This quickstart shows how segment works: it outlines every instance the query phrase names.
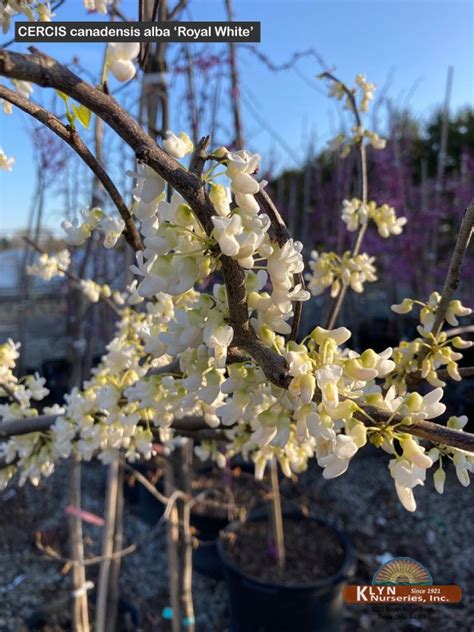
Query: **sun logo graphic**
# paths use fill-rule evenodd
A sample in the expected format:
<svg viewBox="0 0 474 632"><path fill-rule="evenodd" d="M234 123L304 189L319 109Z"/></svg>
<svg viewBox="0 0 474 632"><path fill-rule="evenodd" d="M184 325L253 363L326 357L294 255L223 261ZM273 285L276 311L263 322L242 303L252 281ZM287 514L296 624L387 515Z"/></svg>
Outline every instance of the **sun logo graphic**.
<svg viewBox="0 0 474 632"><path fill-rule="evenodd" d="M418 561L408 557L396 557L381 565L375 573L371 585L349 585L344 588L344 601L351 604L395 604L417 605L425 603L434 604L459 603L462 597L462 591L459 585L434 585L430 572Z"/></svg>
<svg viewBox="0 0 474 632"><path fill-rule="evenodd" d="M381 565L373 577L372 582L373 585L383 585L387 586L400 585L432 585L433 581L432 577L428 570L420 563L413 559L408 557L397 557Z"/></svg>

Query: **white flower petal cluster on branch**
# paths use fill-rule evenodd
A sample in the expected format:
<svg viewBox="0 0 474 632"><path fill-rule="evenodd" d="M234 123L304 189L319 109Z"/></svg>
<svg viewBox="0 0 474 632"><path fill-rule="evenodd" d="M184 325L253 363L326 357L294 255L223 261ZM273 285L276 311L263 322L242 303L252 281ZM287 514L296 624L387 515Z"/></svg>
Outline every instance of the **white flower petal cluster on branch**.
<svg viewBox="0 0 474 632"><path fill-rule="evenodd" d="M44 280L48 281L57 276L63 277L65 272L69 268L71 260L69 251L66 248L53 255L44 252L38 257L38 261L34 264L28 265L26 269L28 274L31 275L36 276Z"/></svg>
<svg viewBox="0 0 474 632"><path fill-rule="evenodd" d="M463 357L460 351L471 347L473 343L458 336L448 337L445 332L433 333L433 328L441 299L441 295L437 292L433 292L427 302L417 301L406 298L399 304L391 307L394 312L400 314L407 314L416 306L420 307L420 325L416 328L421 337L411 341L402 341L394 351L394 357L396 364L396 369L387 382L396 385L399 390L405 389L411 376L420 373L422 378L426 380L434 387L445 387L445 382L439 378L438 373L439 369L446 369L450 378L456 381L461 379L458 364ZM443 321L456 328L459 324L458 318L468 316L472 313L471 309L466 307L458 300L451 300ZM421 365L419 359L422 351L423 355Z"/></svg>
<svg viewBox="0 0 474 632"><path fill-rule="evenodd" d="M189 154L194 150L194 146L190 138L185 132L181 132L177 135L170 131L165 132L165 138L163 142L163 147L165 151L175 158L180 159Z"/></svg>
<svg viewBox="0 0 474 632"><path fill-rule="evenodd" d="M391 235L400 235L407 221L405 217L397 218L395 209L386 204L379 207L372 201L365 204L357 198L352 199L343 201L342 219L346 224L349 231L353 232L366 225L370 219L373 220L381 237L387 238Z"/></svg>
<svg viewBox="0 0 474 632"><path fill-rule="evenodd" d="M306 470L309 460L315 458L327 480L345 474L358 451L369 442L392 455L389 467L401 504L412 512L416 506L413 489L425 482L427 470L437 463L433 478L438 493L444 492L446 462L452 462L461 485L468 485L474 466L474 454L438 444L429 451L407 432L411 423L435 419L446 412L437 369L444 366L455 380L459 377L457 364L468 342L433 331L441 297L434 292L426 303L406 299L393 310L403 314L420 304L420 339L378 352L368 348L360 352L348 348L351 332L344 327L325 329L317 325L300 343L290 339L296 303L310 299L301 279L304 269L301 242L277 240L269 217L261 211L257 194L264 185L256 179L261 156L245 151L231 152L222 147L209 156L215 162L203 176L203 185L213 206L211 235L206 233L188 203L152 169L139 163L135 173L134 202L131 211L139 221L144 245L131 269L136 276L123 295L88 278L78 282L90 302L111 297L120 313L116 333L90 379L67 395L64 413L49 432L13 437L0 446L0 456L8 466L0 470L0 485L4 486L18 470L22 481L36 482L53 471L55 460L75 454L86 460L96 457L109 464L121 451L129 461L152 456L155 437L173 448L174 426L200 420L212 428L221 428L229 442L225 452L215 441L204 443L196 450L201 458L212 458L223 468L227 457L240 454L254 462L256 478L262 478L267 462L276 458L286 476ZM228 288L210 277L231 262L245 285L250 333L271 349L286 368L285 388L270 381L254 359L233 346L238 324L229 305ZM308 289L317 296L328 287L335 298L345 286L362 293L365 283L376 281L374 258L363 254L312 253ZM19 347L10 341L0 347L0 418L9 422L39 414L32 404L47 395L44 380L37 375L18 380L14 372ZM356 198L344 201L344 220L352 231L373 219L382 237L399 233L405 222L388 205L363 204ZM105 234L104 246L113 247L124 229L123 221L112 218L99 209L82 210L82 223L63 222L68 244L81 245L96 228ZM48 279L67 270L69 254L44 255L30 271ZM187 135L168 133L163 148L178 160L193 150ZM471 312L458 301L450 301L445 319L450 326ZM421 373L434 388L424 395L409 390L411 373ZM356 81L367 103L374 87L361 77ZM448 427L462 429L465 419L450 417ZM361 143L368 133L357 130Z"/></svg>
<svg viewBox="0 0 474 632"><path fill-rule="evenodd" d="M75 246L81 246L91 235L93 230L96 229L104 233L104 247L111 248L115 246L125 227L125 222L120 218L114 218L108 215L98 208L94 208L90 210L86 209L81 210L81 214L84 221L80 225L76 219L72 224L69 220L65 220L60 224L66 234L65 240L68 245Z"/></svg>
<svg viewBox="0 0 474 632"><path fill-rule="evenodd" d="M350 286L352 290L358 293L363 292L365 283L377 281L376 270L373 264L375 258L364 253L353 256L347 250L341 257L333 252L324 252L320 254L312 250L309 266L312 272L306 275L309 291L315 296L322 294L327 288L331 288L330 294L333 298L337 297L343 285Z"/></svg>
<svg viewBox="0 0 474 632"><path fill-rule="evenodd" d="M102 14L107 14L107 7L112 4L113 0L84 0L84 6L86 10L92 12L96 11Z"/></svg>
<svg viewBox="0 0 474 632"><path fill-rule="evenodd" d="M140 52L140 44L138 43L120 42L122 43L110 43L108 44L106 61L107 67L118 81L122 82L126 82L132 79L136 74L136 68L133 62L138 56Z"/></svg>
<svg viewBox="0 0 474 632"><path fill-rule="evenodd" d="M15 158L13 157L8 157L5 153L1 147L0 150L0 169L8 172L12 171L13 166L15 163Z"/></svg>
<svg viewBox="0 0 474 632"><path fill-rule="evenodd" d="M0 3L0 24L2 27L3 33L7 33L10 27L12 18L21 14L30 21L42 21L49 22L53 16L49 1L33 0L3 0Z"/></svg>

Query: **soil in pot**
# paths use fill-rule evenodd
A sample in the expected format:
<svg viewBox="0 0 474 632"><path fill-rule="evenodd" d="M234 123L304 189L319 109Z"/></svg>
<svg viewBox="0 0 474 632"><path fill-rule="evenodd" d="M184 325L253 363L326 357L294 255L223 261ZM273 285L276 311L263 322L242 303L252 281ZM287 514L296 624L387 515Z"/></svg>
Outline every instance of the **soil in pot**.
<svg viewBox="0 0 474 632"><path fill-rule="evenodd" d="M219 543L219 550L226 576L229 591L231 616L231 632L334 632L339 629L342 612L342 591L347 579L354 573L354 563L349 543L342 533L320 520L296 514L291 514L284 517L284 526L287 558L284 570L278 568L268 520L265 516L253 519L243 524L234 523L227 528Z"/></svg>

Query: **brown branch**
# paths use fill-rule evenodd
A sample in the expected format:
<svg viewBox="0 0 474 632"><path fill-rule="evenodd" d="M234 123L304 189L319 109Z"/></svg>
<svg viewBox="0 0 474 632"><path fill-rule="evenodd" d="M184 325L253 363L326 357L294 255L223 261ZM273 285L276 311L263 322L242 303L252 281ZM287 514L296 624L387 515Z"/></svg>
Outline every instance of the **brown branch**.
<svg viewBox="0 0 474 632"><path fill-rule="evenodd" d="M130 115L110 96L86 83L68 69L49 57L32 49L31 56L0 50L0 74L60 90L88 108L108 123L135 152L138 158L153 169L181 194L191 207L207 234L211 235L213 228L212 217L214 210L200 177L183 169L180 164L160 148ZM252 356L270 381L282 388L287 388L290 380L285 359L264 345L257 337L249 321L244 271L237 262L225 256L221 256L222 270L228 293L230 320L234 330L233 346L238 346ZM451 445L474 451L474 435L445 428L429 422L421 421L406 427L406 432L427 438L436 442L449 439ZM4 438L16 434L47 430L56 417L51 415L48 423L45 418L38 418L35 425L31 419L0 423L0 437ZM381 411L377 411L377 420L384 421Z"/></svg>
<svg viewBox="0 0 474 632"><path fill-rule="evenodd" d="M126 226L125 237L134 250L143 250L142 240L131 215L119 192L111 179L100 163L84 143L77 131L65 125L54 115L41 107L0 84L0 97L16 106L46 126L70 146L88 166L102 184L117 208ZM0 69L2 60L0 56Z"/></svg>
<svg viewBox="0 0 474 632"><path fill-rule="evenodd" d="M272 238L282 247L291 237L287 227L277 208L266 191L262 189L254 196L262 209L269 217L271 221ZM291 331L288 339L295 340L297 335L302 313L302 301L293 301L293 312L294 312ZM305 282L303 273L297 273L293 275L295 284L300 284L303 290L305 287Z"/></svg>
<svg viewBox="0 0 474 632"><path fill-rule="evenodd" d="M460 275L464 256L470 241L474 224L474 201L466 209L463 217L450 262L443 288L440 302L435 313L435 320L433 325L432 332L435 337L439 334L442 328L446 314L448 310L450 301L460 282ZM418 358L418 366L421 366L424 359L425 359L431 350L427 347L423 347ZM415 383L421 381L421 372L417 372L410 376L410 382ZM450 330L449 335L453 335L454 330Z"/></svg>
<svg viewBox="0 0 474 632"><path fill-rule="evenodd" d="M460 274L465 253L469 244L474 225L474 201L466 208L459 231L442 292L442 297L435 314L435 320L432 331L435 336L440 332L453 295L460 282Z"/></svg>
<svg viewBox="0 0 474 632"><path fill-rule="evenodd" d="M57 415L41 415L33 417L26 417L26 418L0 422L0 439L4 439L13 436L17 436L27 434L34 432L47 432L59 416Z"/></svg>
<svg viewBox="0 0 474 632"><path fill-rule="evenodd" d="M181 11L185 9L187 5L189 0L179 0L174 8L169 12L167 20L169 22L173 21L178 15Z"/></svg>
<svg viewBox="0 0 474 632"><path fill-rule="evenodd" d="M206 151L210 141L210 136L204 136L197 144L193 153L190 163L189 168L189 172L195 175L200 178L202 174L207 157Z"/></svg>
<svg viewBox="0 0 474 632"><path fill-rule="evenodd" d="M368 199L368 189L367 166L366 150L364 142L364 138L362 135L357 143L359 150L360 188L360 194L362 203L366 206ZM356 101L355 96L355 91L350 89L346 84L338 79L331 72L325 72L320 75L321 78L326 78L340 85L350 102L351 108L358 128L362 128L362 121ZM334 328L349 288L348 284L343 284L338 295L333 302L328 317L326 327L330 329ZM361 248L368 226L368 221L360 228L353 247L352 256L357 256L360 252Z"/></svg>
<svg viewBox="0 0 474 632"><path fill-rule="evenodd" d="M473 377L474 375L474 367L461 367L457 369L459 373L462 378L469 377ZM449 374L447 370L448 369L440 369L442 370L437 370L437 376L442 379L449 378L450 378Z"/></svg>
<svg viewBox="0 0 474 632"><path fill-rule="evenodd" d="M49 87L60 90L88 108L110 125L117 133L135 152L137 158L152 168L183 196L192 209L204 230L209 236L213 230L212 215L216 212L205 190L203 181L194 174L187 171L173 158L166 153L117 102L113 97L93 87L52 58L39 52L31 47L32 54L27 55L0 50L0 75L32 82L44 87ZM267 377L274 382L284 378L286 364L283 358L277 359L273 358L274 353L260 342L251 326L248 313L244 271L236 261L221 255L222 269L228 291L230 320L235 334L235 342L251 355L256 352L262 363L263 371L269 370Z"/></svg>
<svg viewBox="0 0 474 632"><path fill-rule="evenodd" d="M452 429L440 424L424 420L420 420L409 424L399 426L399 430L433 442L457 448L471 452L474 452L474 434L465 432L461 430ZM373 406L367 406L362 410L379 424L390 423L391 425L400 424L404 418L399 415L394 416L387 412L382 411ZM355 414L358 419L367 425L368 419L365 415L359 414Z"/></svg>

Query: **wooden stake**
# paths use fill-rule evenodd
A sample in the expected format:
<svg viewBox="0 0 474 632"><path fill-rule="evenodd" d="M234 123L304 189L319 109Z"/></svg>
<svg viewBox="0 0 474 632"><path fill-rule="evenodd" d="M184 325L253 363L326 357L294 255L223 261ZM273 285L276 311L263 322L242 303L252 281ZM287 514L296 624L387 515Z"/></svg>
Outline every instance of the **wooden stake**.
<svg viewBox="0 0 474 632"><path fill-rule="evenodd" d="M169 584L172 613L172 632L195 632L192 592L192 539L190 525L190 511L188 503L183 498L179 498L171 509L167 532ZM167 459L165 473L165 486L166 494L169 498L177 490L184 492L190 499L191 495L193 443L191 439L181 438L173 451Z"/></svg>
<svg viewBox="0 0 474 632"><path fill-rule="evenodd" d="M107 610L107 600L109 588L109 584L111 561L110 557L114 549L114 539L117 504L118 482L119 461L118 456L110 465L108 469L107 484L107 490L105 508L105 521L102 544L102 555L104 558L100 565L96 603L95 632L106 632Z"/></svg>
<svg viewBox="0 0 474 632"><path fill-rule="evenodd" d="M73 578L73 590L78 592L74 594L73 598L72 613L72 628L73 632L89 632L89 618L87 593L84 589L86 578L85 567L81 564L84 560L84 555L82 525L81 519L77 516L69 515L69 522L70 541L71 551L71 558L78 563L74 565L72 570ZM69 475L69 502L73 507L81 508L81 466L78 457L73 457L71 461Z"/></svg>
<svg viewBox="0 0 474 632"><path fill-rule="evenodd" d="M286 558L284 536L283 519L280 493L278 475L278 465L276 459L272 459L270 463L271 484L272 494L270 506L271 516L271 520L273 531L274 541L276 552L276 557L279 569L283 571L285 567Z"/></svg>

